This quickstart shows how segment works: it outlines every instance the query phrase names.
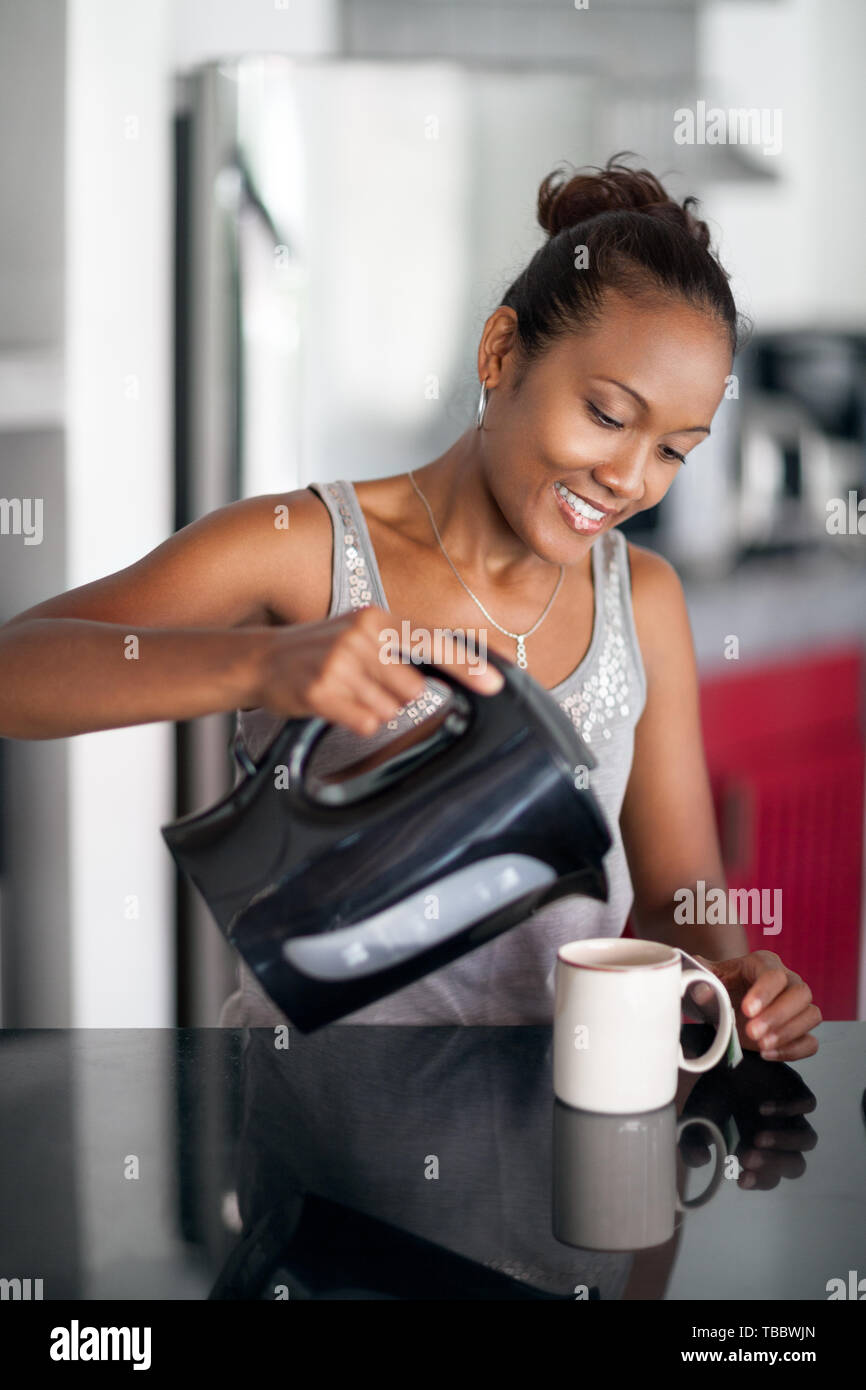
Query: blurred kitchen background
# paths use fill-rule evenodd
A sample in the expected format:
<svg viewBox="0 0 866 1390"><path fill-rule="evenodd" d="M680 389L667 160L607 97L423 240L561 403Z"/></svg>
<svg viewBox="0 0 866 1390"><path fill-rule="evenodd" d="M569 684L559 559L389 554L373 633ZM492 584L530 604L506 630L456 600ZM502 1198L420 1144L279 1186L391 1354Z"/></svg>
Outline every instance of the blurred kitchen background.
<svg viewBox="0 0 866 1390"><path fill-rule="evenodd" d="M701 672L705 737L730 885L783 890L784 930L776 937L750 927L751 948L773 950L808 980L826 1018L866 1018L863 885L866 598L866 273L863 268L866 9L858 0L589 0L488 0L0 0L0 495L44 498L43 543L3 534L0 549L0 619L133 562L182 525L232 499L328 479L378 477L427 463L471 423L477 399L476 346L483 322L543 237L534 219L538 182L557 163L597 164L628 148L679 198L695 193L753 331L712 431L659 507L624 528L674 561L685 582ZM6 1027L215 1025L236 961L201 904L177 878L158 826L217 797L231 784L230 715L40 742L0 740L0 1024ZM674 111L698 105L780 112L781 146L674 142ZM844 521L827 527L834 498Z"/></svg>

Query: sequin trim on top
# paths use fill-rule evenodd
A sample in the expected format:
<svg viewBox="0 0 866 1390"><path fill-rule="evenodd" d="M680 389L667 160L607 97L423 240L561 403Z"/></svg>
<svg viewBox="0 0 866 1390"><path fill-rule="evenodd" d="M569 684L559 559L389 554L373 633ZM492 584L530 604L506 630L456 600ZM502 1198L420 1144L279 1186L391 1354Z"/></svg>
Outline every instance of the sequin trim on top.
<svg viewBox="0 0 866 1390"><path fill-rule="evenodd" d="M351 605L353 609L369 607L373 601L372 587L375 583L365 560L363 549L359 547L356 529L357 523L340 484L329 483L324 486L338 508L343 525L344 561L347 569ZM431 715L444 701L446 697L440 690L448 690L444 683L436 682L436 689L428 679L428 690L414 701L401 705L387 722L387 728L392 731L400 728L400 719L405 716L411 719L413 724L418 725ZM384 593L380 596L384 603Z"/></svg>
<svg viewBox="0 0 866 1390"><path fill-rule="evenodd" d="M327 484L327 490L337 505L343 524L344 561L347 569L351 605L353 609L367 607L372 603L371 581L363 552L358 546L353 515L341 489L333 484Z"/></svg>
<svg viewBox="0 0 866 1390"><path fill-rule="evenodd" d="M624 628L624 606L615 532L608 532L602 537L604 634L596 669L580 684L579 688L559 701L560 707L571 720L586 743L590 744L600 734L605 741L612 737L612 725L618 717L627 718L630 713L629 653Z"/></svg>
<svg viewBox="0 0 866 1390"><path fill-rule="evenodd" d="M627 541L622 533L614 529L598 539L599 553L593 571L596 602L601 601L600 648L596 654L595 624L589 650L575 671L555 688L566 688L567 694L553 697L587 744L613 738L613 726L621 720L636 721L645 699L645 679L628 607L630 595L623 592L623 581L627 568ZM344 561L348 575L351 608L368 607L374 600L374 591L378 591L378 602L387 606L380 578L374 570L375 555L356 493L353 507L347 499L351 485L338 482L323 485L339 511L343 526ZM448 696L448 685L428 678L425 694L397 709L386 725L392 731L399 728L401 718L408 717L416 726L429 717ZM582 681L580 673L588 665L589 673ZM335 573L334 582L336 594L339 582Z"/></svg>

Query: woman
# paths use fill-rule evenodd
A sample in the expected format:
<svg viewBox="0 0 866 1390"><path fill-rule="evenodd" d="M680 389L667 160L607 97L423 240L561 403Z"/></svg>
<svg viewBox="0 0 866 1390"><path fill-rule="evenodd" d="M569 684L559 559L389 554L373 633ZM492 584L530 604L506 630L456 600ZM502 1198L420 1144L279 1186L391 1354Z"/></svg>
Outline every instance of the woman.
<svg viewBox="0 0 866 1390"><path fill-rule="evenodd" d="M725 274L710 251L708 227L671 199L649 171L632 171L614 158L593 174L549 174L539 187L538 218L548 237L485 323L478 349L479 419L438 459L407 474L354 484L343 482L243 500L187 526L133 566L22 612L0 632L5 674L0 733L19 738L51 737L238 708L239 733L254 756L285 717L318 714L343 727L343 740L390 737L428 716L445 688L406 664L381 660L383 629L480 630L492 649L525 665L571 718L598 758L589 780L606 813L615 839L606 860L611 900L559 899L486 946L352 1016L350 1021L512 1023L550 1020L555 949L576 936L620 935L632 906L638 934L696 952L724 981L735 1004L740 1042L769 1058L798 1059L814 1054L821 1015L806 984L769 951L749 952L743 926L677 926L674 894L698 881L725 886L700 733L695 657L682 589L673 567L657 555L625 541L619 525L662 499L691 451L708 434L738 347L738 317ZM223 1012L224 1023L266 1024L281 1017L243 969L240 990ZM498 689L498 673L471 676L456 661L451 669L478 689ZM126 660L130 632L139 636L139 660Z"/></svg>

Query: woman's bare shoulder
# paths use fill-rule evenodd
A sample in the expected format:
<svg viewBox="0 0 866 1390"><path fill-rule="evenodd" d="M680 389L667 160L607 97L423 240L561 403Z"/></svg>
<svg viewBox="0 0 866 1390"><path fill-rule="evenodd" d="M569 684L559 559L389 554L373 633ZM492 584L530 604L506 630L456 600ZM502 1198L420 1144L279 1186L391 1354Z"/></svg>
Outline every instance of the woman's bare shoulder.
<svg viewBox="0 0 866 1390"><path fill-rule="evenodd" d="M263 599L272 622L291 623L322 620L329 613L332 585L333 527L326 504L312 489L305 487L284 493L262 494L235 504L229 510L240 541L239 554L255 545L260 548Z"/></svg>
<svg viewBox="0 0 866 1390"><path fill-rule="evenodd" d="M68 618L135 623L141 626L237 626L279 624L321 620L329 614L331 591L332 527L326 505L309 488L282 493L265 494L229 503L184 526L139 559L120 570L48 599L12 618L9 623L41 618Z"/></svg>
<svg viewBox="0 0 866 1390"><path fill-rule="evenodd" d="M632 610L637 634L645 664L650 663L655 655L660 654L668 658L678 653L688 659L693 651L691 631L683 586L676 569L665 557L646 547L627 541L627 549L631 579Z"/></svg>
<svg viewBox="0 0 866 1390"><path fill-rule="evenodd" d="M281 624L317 621L328 616L332 589L333 527L327 505L310 487L303 487L288 492L261 494L225 506L204 520L231 533L229 547L238 587L249 582L242 574L254 575L261 616L257 620Z"/></svg>
<svg viewBox="0 0 866 1390"><path fill-rule="evenodd" d="M632 580L633 594L639 589L643 593L655 586L678 586L682 588L680 579L674 566L663 556L657 552L625 538Z"/></svg>

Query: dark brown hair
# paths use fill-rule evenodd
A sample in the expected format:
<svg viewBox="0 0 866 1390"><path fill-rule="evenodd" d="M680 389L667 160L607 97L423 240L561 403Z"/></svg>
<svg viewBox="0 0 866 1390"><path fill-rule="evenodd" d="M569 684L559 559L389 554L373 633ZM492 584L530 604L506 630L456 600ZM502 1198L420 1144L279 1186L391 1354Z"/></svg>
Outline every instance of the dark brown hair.
<svg viewBox="0 0 866 1390"><path fill-rule="evenodd" d="M699 201L691 195L680 204L673 200L650 170L632 169L619 161L628 151L612 156L604 168L589 166L594 172L578 172L569 177L558 168L544 178L538 192L537 217L548 238L503 296L501 304L515 310L518 321L518 368L513 390L518 390L529 364L541 356L552 341L598 323L606 291L617 291L635 299L651 297L679 298L715 317L727 328L732 356L743 347L749 324L738 312L728 283L729 277L712 252L709 228L691 210ZM586 268L576 268L575 249L586 246Z"/></svg>

